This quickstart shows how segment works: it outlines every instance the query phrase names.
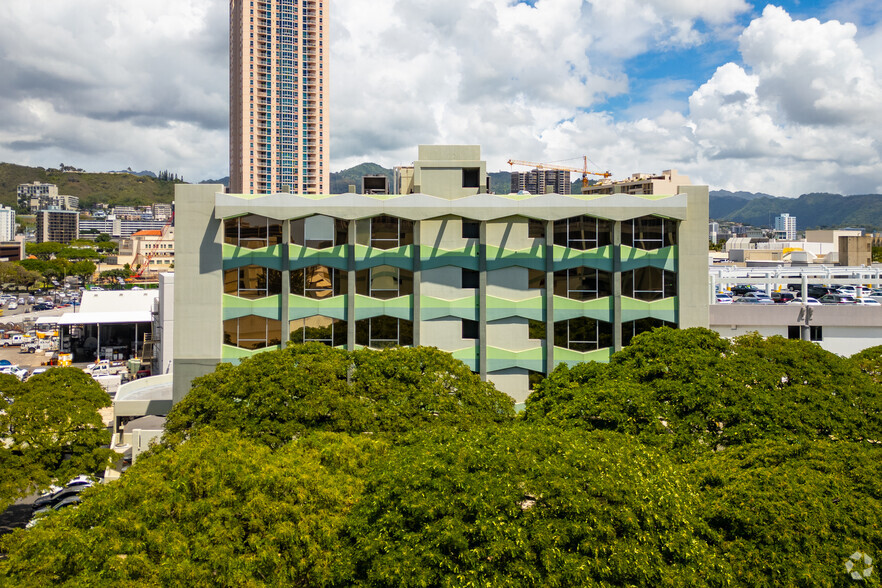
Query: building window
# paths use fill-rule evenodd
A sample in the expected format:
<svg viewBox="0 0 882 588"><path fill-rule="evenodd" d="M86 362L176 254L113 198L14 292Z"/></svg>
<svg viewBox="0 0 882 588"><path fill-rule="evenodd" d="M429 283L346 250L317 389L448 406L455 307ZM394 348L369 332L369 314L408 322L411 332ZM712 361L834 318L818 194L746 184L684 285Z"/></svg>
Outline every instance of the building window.
<svg viewBox="0 0 882 588"><path fill-rule="evenodd" d="M677 273L651 267L645 267L622 273L622 295L639 300L650 302L677 295Z"/></svg>
<svg viewBox="0 0 882 588"><path fill-rule="evenodd" d="M463 168L462 173L462 188L480 188L480 168Z"/></svg>
<svg viewBox="0 0 882 588"><path fill-rule="evenodd" d="M248 299L256 299L281 294L281 288L282 272L258 266L251 265L243 267L224 271L224 293L230 295Z"/></svg>
<svg viewBox="0 0 882 588"><path fill-rule="evenodd" d="M545 221L540 220L536 219L529 219L528 224L528 238L545 238L545 233L546 225Z"/></svg>
<svg viewBox="0 0 882 588"><path fill-rule="evenodd" d="M612 222L610 221L587 216L580 216L562 220L554 221L554 245L580 250L588 250L612 244Z"/></svg>
<svg viewBox="0 0 882 588"><path fill-rule="evenodd" d="M463 219L462 224L462 238L467 239L476 239L480 238L480 221L475 221Z"/></svg>
<svg viewBox="0 0 882 588"><path fill-rule="evenodd" d="M592 351L612 346L612 324L585 317L554 322L554 342L555 346L581 352Z"/></svg>
<svg viewBox="0 0 882 588"><path fill-rule="evenodd" d="M258 249L280 244L282 240L282 225L279 221L256 215L246 215L246 216L224 220L224 242L241 248Z"/></svg>
<svg viewBox="0 0 882 588"><path fill-rule="evenodd" d="M461 331L463 339L479 339L480 334L479 323L480 322L472 320L466 319L462 319L462 326Z"/></svg>
<svg viewBox="0 0 882 588"><path fill-rule="evenodd" d="M655 328L664 327L677 328L676 324L653 318L646 318L622 323L622 344L626 346L630 343L633 338L642 333L650 331Z"/></svg>
<svg viewBox="0 0 882 588"><path fill-rule="evenodd" d="M823 341L822 330L822 326L810 326L809 331L810 341L817 342ZM802 326L788 326L788 338L798 340L802 338L801 330Z"/></svg>
<svg viewBox="0 0 882 588"><path fill-rule="evenodd" d="M356 321L356 341L358 345L375 348L381 348L399 345L404 346L413 345L413 322L386 316L380 316Z"/></svg>
<svg viewBox="0 0 882 588"><path fill-rule="evenodd" d="M646 216L622 222L622 245L645 250L652 250L675 245L677 244L677 221L653 216Z"/></svg>
<svg viewBox="0 0 882 588"><path fill-rule="evenodd" d="M479 271L463 268L461 270L461 287L464 289L475 289L479 288L479 275L480 277Z"/></svg>
<svg viewBox="0 0 882 588"><path fill-rule="evenodd" d="M361 295L379 299L388 299L413 294L413 272L386 265L356 272L356 293Z"/></svg>
<svg viewBox="0 0 882 588"><path fill-rule="evenodd" d="M291 221L291 244L308 247L314 249L323 249L346 244L348 240L348 233L349 221L321 215L317 215L310 217Z"/></svg>
<svg viewBox="0 0 882 588"><path fill-rule="evenodd" d="M224 344L250 350L255 350L281 344L281 321L255 316L247 316L241 318L224 321Z"/></svg>
<svg viewBox="0 0 882 588"><path fill-rule="evenodd" d="M612 295L612 277L610 273L585 267L578 267L554 272L554 295L571 299L585 301Z"/></svg>
<svg viewBox="0 0 882 588"><path fill-rule="evenodd" d="M317 315L310 317L289 321L290 342L298 343L319 342L331 346L343 346L347 344L347 325L345 321Z"/></svg>
<svg viewBox="0 0 882 588"><path fill-rule="evenodd" d="M323 266L318 265L290 271L290 288L291 294L317 299L323 299L347 293L347 272Z"/></svg>
<svg viewBox="0 0 882 588"><path fill-rule="evenodd" d="M528 319L528 338L532 340L546 340L546 323L543 321Z"/></svg>
<svg viewBox="0 0 882 588"><path fill-rule="evenodd" d="M405 219L401 219L391 216L384 215L370 219L370 233L369 246L380 249L390 249L413 244L413 222Z"/></svg>
<svg viewBox="0 0 882 588"><path fill-rule="evenodd" d="M528 289L545 289L546 285L546 271L540 270L528 269Z"/></svg>

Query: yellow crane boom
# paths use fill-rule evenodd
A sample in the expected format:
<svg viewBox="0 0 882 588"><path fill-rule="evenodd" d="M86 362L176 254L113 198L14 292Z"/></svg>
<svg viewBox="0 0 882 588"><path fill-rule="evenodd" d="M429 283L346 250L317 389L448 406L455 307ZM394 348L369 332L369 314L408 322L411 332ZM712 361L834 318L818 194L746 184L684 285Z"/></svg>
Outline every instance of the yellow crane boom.
<svg viewBox="0 0 882 588"><path fill-rule="evenodd" d="M594 175L608 178L612 176L611 172L596 172L588 170L588 163L587 156L583 156L583 168L578 168L533 162L509 159L507 163L511 166L517 165L522 166L533 167L537 169L563 171L567 171L581 174L583 187L588 185L588 175Z"/></svg>

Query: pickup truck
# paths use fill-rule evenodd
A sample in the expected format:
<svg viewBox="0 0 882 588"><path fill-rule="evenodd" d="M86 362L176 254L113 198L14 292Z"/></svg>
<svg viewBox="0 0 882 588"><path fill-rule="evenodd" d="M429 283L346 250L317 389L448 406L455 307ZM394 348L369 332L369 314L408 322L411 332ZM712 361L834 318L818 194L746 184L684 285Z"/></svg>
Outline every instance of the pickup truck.
<svg viewBox="0 0 882 588"><path fill-rule="evenodd" d="M124 375L128 373L128 369L125 362L112 362L108 360L101 360L84 367L83 371L93 377L111 375Z"/></svg>
<svg viewBox="0 0 882 588"><path fill-rule="evenodd" d="M33 341L33 337L21 334L14 334L10 336L1 340L0 341L0 346L6 347L25 344Z"/></svg>
<svg viewBox="0 0 882 588"><path fill-rule="evenodd" d="M52 338L46 338L33 340L26 343L22 343L20 348L22 353L34 353L37 351L58 351L58 340L56 336Z"/></svg>

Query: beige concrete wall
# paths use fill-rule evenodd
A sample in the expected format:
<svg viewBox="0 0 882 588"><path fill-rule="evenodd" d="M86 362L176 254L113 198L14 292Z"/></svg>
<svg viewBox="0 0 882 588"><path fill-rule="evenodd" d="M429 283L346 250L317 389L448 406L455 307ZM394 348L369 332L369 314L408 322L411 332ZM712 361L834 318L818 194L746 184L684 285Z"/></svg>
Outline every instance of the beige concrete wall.
<svg viewBox="0 0 882 588"><path fill-rule="evenodd" d="M421 322L421 346L427 346L436 347L442 350L450 352L478 345L478 341L474 339L463 339L461 335L462 333L462 322L460 318L446 317L443 318L425 321Z"/></svg>
<svg viewBox="0 0 882 588"><path fill-rule="evenodd" d="M521 267L510 267L503 269L488 271L487 275L488 285L487 292L488 296L501 298L513 301L520 301L535 298L541 298L543 290L535 289L528 289L529 277L529 269Z"/></svg>
<svg viewBox="0 0 882 588"><path fill-rule="evenodd" d="M512 351L522 351L535 348L541 345L541 341L529 339L528 319L517 317L512 317L495 321L491 321L487 323L487 346Z"/></svg>
<svg viewBox="0 0 882 588"><path fill-rule="evenodd" d="M462 281L462 269L458 267L450 266L440 267L421 271L421 281L422 295L447 300L457 300L477 293L477 289L464 289L461 287Z"/></svg>
<svg viewBox="0 0 882 588"><path fill-rule="evenodd" d="M708 310L709 301L707 293L708 287L707 232L709 214L709 192L707 186L680 186L679 191L688 195L687 218L680 223L678 273L679 320L681 328L700 327L707 327L709 323Z"/></svg>
<svg viewBox="0 0 882 588"><path fill-rule="evenodd" d="M524 403L530 392L529 387L529 378L527 370L515 368L497 371L488 373L488 380L495 385L497 389L505 391L508 395L512 397L517 404Z"/></svg>

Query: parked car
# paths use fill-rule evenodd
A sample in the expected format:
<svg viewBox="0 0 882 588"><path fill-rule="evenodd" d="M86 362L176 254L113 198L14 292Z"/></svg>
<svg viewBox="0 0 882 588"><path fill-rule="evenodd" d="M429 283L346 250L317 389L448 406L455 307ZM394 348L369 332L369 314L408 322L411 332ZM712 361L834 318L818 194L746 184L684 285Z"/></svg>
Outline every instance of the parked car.
<svg viewBox="0 0 882 588"><path fill-rule="evenodd" d="M736 302L743 303L770 304L774 303L772 299L767 295L763 293L757 292L748 292L743 296L737 299L736 298Z"/></svg>
<svg viewBox="0 0 882 588"><path fill-rule="evenodd" d="M743 296L748 293L759 292L759 289L751 285L738 284L732 287L731 291L734 296Z"/></svg>
<svg viewBox="0 0 882 588"><path fill-rule="evenodd" d="M836 293L836 288L832 286L825 286L816 284L812 284L808 286L808 295L819 299L827 294Z"/></svg>
<svg viewBox="0 0 882 588"><path fill-rule="evenodd" d="M733 303L733 299L730 295L723 293L717 293L715 296L715 302L718 304L729 304Z"/></svg>
<svg viewBox="0 0 882 588"><path fill-rule="evenodd" d="M871 290L862 286L846 285L838 288L837 293L845 294L850 295L854 297L864 296L868 296L871 294Z"/></svg>
<svg viewBox="0 0 882 588"><path fill-rule="evenodd" d="M12 302L10 302L7 308L9 310L14 310L18 308L18 303L14 301Z"/></svg>
<svg viewBox="0 0 882 588"><path fill-rule="evenodd" d="M882 303L875 299L870 297L855 297L855 304L863 305L876 306L882 306Z"/></svg>
<svg viewBox="0 0 882 588"><path fill-rule="evenodd" d="M57 504L63 500L77 495L93 485L90 482L85 484L80 484L63 488L55 492L39 498L32 504L34 512L46 507L51 507Z"/></svg>
<svg viewBox="0 0 882 588"><path fill-rule="evenodd" d="M852 296L844 294L827 294L819 299L821 304L854 304L856 299Z"/></svg>
<svg viewBox="0 0 882 588"><path fill-rule="evenodd" d="M805 301L805 305L820 305L821 303L815 298L811 297L807 297ZM802 305L802 297L797 297L787 303L788 304L793 304Z"/></svg>
<svg viewBox="0 0 882 588"><path fill-rule="evenodd" d="M783 291L779 292L772 292L771 296L772 300L776 303L786 303L792 300L798 296L797 292L787 291Z"/></svg>

